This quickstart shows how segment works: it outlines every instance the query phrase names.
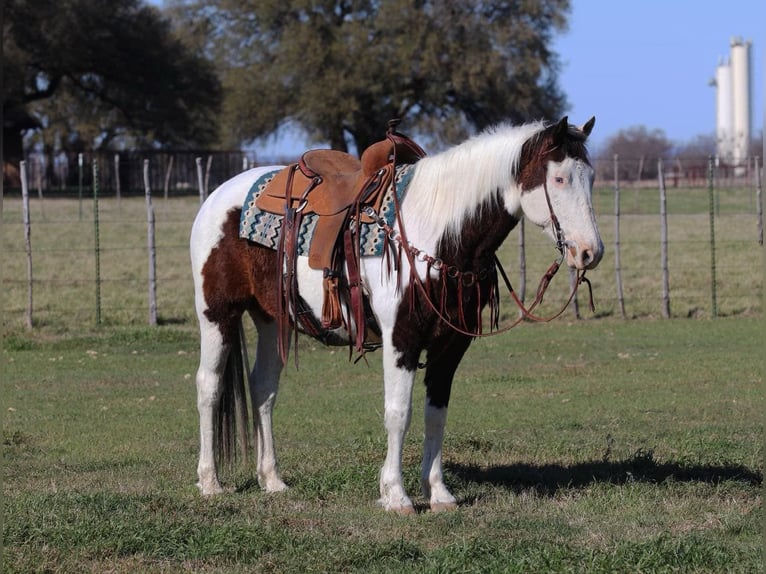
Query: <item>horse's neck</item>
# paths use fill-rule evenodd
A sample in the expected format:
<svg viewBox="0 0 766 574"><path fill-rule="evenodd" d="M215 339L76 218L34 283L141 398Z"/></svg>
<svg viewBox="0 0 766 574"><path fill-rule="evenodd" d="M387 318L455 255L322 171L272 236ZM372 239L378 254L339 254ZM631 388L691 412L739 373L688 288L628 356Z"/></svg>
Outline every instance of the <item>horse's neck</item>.
<svg viewBox="0 0 766 574"><path fill-rule="evenodd" d="M497 250L518 222L518 218L507 211L502 199L498 196L488 199L474 215L466 218L457 236L446 234L440 239L438 248L439 254L446 264L455 266L464 271L481 269L488 266Z"/></svg>

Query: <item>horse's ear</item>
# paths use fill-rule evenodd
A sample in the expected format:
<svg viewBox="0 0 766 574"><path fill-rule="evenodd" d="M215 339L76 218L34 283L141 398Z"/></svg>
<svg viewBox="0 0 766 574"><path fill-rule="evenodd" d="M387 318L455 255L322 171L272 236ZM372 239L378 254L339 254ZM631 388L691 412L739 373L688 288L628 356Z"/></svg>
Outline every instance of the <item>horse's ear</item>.
<svg viewBox="0 0 766 574"><path fill-rule="evenodd" d="M589 120L582 126L581 130L585 135L586 137L589 136L595 124L595 116L594 116Z"/></svg>
<svg viewBox="0 0 766 574"><path fill-rule="evenodd" d="M552 131L553 141L557 143L563 141L567 136L569 127L568 124L568 116L564 116L556 125L552 127Z"/></svg>

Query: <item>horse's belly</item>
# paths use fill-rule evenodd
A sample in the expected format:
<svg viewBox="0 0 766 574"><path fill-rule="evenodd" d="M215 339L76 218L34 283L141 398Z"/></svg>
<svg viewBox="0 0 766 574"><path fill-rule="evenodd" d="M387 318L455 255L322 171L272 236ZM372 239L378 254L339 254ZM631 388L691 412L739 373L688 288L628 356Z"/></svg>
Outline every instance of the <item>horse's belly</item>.
<svg viewBox="0 0 766 574"><path fill-rule="evenodd" d="M309 267L308 258L302 256L297 258L298 289L301 297L308 306L317 324L321 324L322 309L324 302L323 272ZM343 326L333 330L326 331L322 339L325 344L333 346L339 346L348 345L351 337L355 336L355 325L349 316L347 306L341 301L343 317L352 322L349 329ZM310 334L301 323L297 322L300 332Z"/></svg>

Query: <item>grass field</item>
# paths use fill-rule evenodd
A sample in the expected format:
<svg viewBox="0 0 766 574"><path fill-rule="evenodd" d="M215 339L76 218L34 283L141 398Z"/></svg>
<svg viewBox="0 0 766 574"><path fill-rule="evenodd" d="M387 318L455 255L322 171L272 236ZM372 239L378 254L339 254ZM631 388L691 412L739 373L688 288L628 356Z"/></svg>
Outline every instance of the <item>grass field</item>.
<svg viewBox="0 0 766 574"><path fill-rule="evenodd" d="M4 572L37 572L762 572L763 331L759 317L742 316L712 320L690 319L624 321L608 318L523 326L500 337L475 342L457 374L445 443L446 481L462 504L456 512L432 515L417 491L422 419L415 416L405 450L405 482L420 511L415 517L390 516L376 506L377 472L385 454L380 366L374 354L369 366L348 364L345 354L302 342L301 371L287 368L275 416L277 444L289 492L267 496L256 487L253 467L228 469L223 477L231 492L214 499L201 499L196 490L197 426L193 375L198 357L196 335L192 325L118 326L72 331L9 329L3 342ZM423 388L416 386L415 405L423 405Z"/></svg>
<svg viewBox="0 0 766 574"><path fill-rule="evenodd" d="M599 269L589 273L597 304L597 316L575 321L571 312L548 326L525 324L504 336L475 342L457 374L445 443L446 480L462 505L455 513L431 514L418 491L422 417L415 416L405 450L406 482L420 513L408 518L388 515L375 505L378 471L385 454L379 357L372 355L369 366L348 364L344 350L334 352L303 341L300 372L288 367L275 416L277 445L289 492L270 496L257 489L253 468L228 468L223 475L229 494L204 500L196 492L197 422L193 377L198 356L187 238L198 203L195 196L156 201L159 328L148 328L145 206L143 197L100 200L102 326L95 327L95 264L92 202L63 199L32 200L35 329L25 331L26 273L20 200L4 197L2 215L3 403L3 572L659 572L762 572L763 375L763 249L757 243L752 191L716 190L715 202L718 320L712 317L708 199L706 189L668 190L671 320L661 320L658 191L631 188L622 190L621 252L627 316L638 320L619 320L614 275L614 196L610 188L598 188L593 198L607 252ZM556 251L539 232L527 228L528 293L553 259ZM499 253L518 289L518 235L514 232ZM567 294L566 272L560 273L546 297L545 313L555 311ZM511 304L503 305L505 323L515 316ZM415 405L423 404L423 388L416 386Z"/></svg>

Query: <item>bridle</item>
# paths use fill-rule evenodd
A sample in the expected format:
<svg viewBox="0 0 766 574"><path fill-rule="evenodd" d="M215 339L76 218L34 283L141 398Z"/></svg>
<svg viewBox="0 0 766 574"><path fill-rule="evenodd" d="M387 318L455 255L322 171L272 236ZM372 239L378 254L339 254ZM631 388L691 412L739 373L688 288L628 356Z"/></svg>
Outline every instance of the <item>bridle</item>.
<svg viewBox="0 0 766 574"><path fill-rule="evenodd" d="M549 322L560 316L570 304L582 283L586 283L589 290L589 303L591 310L595 311L590 281L585 276L586 270L578 271L575 283L568 299L559 311L548 317L540 317L534 313L565 257L566 241L564 233L553 209L546 181L543 182L543 189L559 256L550 266L541 279L537 290L535 299L529 307L525 306L517 294L496 254L493 255L493 271L499 271L512 298L521 312L519 317L510 325L501 329L498 328L499 313L497 309L490 312L490 332L484 333L481 329L481 302L477 300L477 331L470 331L466 328L462 305L462 288L467 287L478 286L481 280L487 277L489 269L463 272L452 266L448 266L439 258L431 256L411 245L408 241L402 219L398 196L394 193L394 208L399 229L395 230L370 207L365 208L365 212L376 221L377 225L385 231L388 241L398 244L400 252L404 252L410 267L410 285L414 284L420 292L432 312L445 324L456 333L472 337L483 337L501 334L515 327L525 319L536 322ZM429 287L430 283L430 273L432 269L437 270L445 283L445 275L456 281L458 288L458 313L460 325L456 324L433 302ZM425 283L416 272L416 260L426 263L427 267ZM490 304L497 304L499 297L496 287L497 275L490 289ZM442 302L443 304L446 285L442 284ZM414 308L414 291L409 304Z"/></svg>

